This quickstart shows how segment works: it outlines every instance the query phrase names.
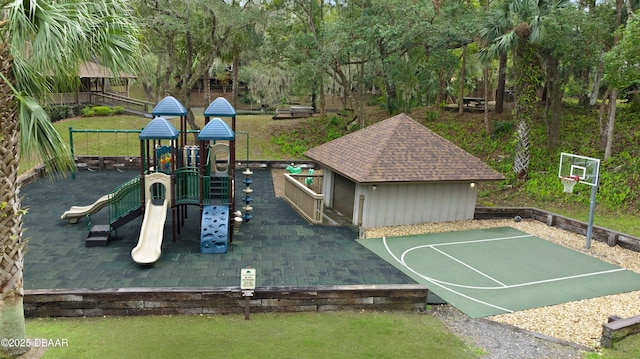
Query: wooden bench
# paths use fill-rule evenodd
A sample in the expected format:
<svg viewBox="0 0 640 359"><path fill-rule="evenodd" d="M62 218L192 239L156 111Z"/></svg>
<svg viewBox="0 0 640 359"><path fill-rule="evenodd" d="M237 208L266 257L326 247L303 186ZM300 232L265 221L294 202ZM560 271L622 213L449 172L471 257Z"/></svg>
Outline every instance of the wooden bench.
<svg viewBox="0 0 640 359"><path fill-rule="evenodd" d="M311 117L315 112L312 106L291 106L287 109L276 109L273 119L284 118L309 117Z"/></svg>
<svg viewBox="0 0 640 359"><path fill-rule="evenodd" d="M603 348L611 348L614 343L630 335L640 332L640 315L623 319L613 316L609 318L609 322L603 325L601 344Z"/></svg>

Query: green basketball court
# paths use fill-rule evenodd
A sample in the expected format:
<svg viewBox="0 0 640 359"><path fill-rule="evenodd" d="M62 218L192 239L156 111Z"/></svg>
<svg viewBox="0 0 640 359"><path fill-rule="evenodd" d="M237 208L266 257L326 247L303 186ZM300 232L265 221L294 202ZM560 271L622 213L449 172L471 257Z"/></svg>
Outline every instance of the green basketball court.
<svg viewBox="0 0 640 359"><path fill-rule="evenodd" d="M358 242L405 273L419 283L426 284L431 291L472 318L499 314L636 290L640 290L640 274L609 264L587 255L509 227L498 228L373 239L363 239Z"/></svg>

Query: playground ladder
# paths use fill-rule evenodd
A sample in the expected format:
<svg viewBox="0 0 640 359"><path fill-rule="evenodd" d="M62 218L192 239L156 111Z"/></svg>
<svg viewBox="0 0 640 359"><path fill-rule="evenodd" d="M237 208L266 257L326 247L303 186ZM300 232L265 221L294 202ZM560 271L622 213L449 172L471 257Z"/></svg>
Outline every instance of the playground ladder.
<svg viewBox="0 0 640 359"><path fill-rule="evenodd" d="M209 196L212 203L218 201L217 203L224 204L228 203L229 199L229 179L228 175L217 175L211 177L211 183L209 189Z"/></svg>

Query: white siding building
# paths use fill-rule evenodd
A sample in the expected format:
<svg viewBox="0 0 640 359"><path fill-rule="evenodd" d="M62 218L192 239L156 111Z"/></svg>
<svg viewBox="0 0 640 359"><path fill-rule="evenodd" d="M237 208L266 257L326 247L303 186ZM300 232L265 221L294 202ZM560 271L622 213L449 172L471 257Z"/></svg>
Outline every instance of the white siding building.
<svg viewBox="0 0 640 359"><path fill-rule="evenodd" d="M350 219L352 224L366 229L376 227L473 219L477 193L475 183L482 181L501 180L505 178L475 157L405 115L401 114L307 151L305 155L318 163L323 169L323 191L325 205Z"/></svg>

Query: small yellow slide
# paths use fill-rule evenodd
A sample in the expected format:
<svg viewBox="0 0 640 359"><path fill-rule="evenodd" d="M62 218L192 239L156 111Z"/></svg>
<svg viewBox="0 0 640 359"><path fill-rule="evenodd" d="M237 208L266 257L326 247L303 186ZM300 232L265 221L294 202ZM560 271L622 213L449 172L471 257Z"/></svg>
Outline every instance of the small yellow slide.
<svg viewBox="0 0 640 359"><path fill-rule="evenodd" d="M69 220L69 223L74 224L78 223L79 219L88 215L94 214L96 213L109 203L109 196L108 194L101 197L92 204L85 206L73 206L68 210L64 212L61 216L61 220Z"/></svg>
<svg viewBox="0 0 640 359"><path fill-rule="evenodd" d="M154 204L154 200L147 200L145 208L144 217L137 246L132 249L131 254L133 260L137 263L143 265L147 265L155 263L161 257L161 249L163 238L164 226L166 219L169 202L166 198L161 204Z"/></svg>

